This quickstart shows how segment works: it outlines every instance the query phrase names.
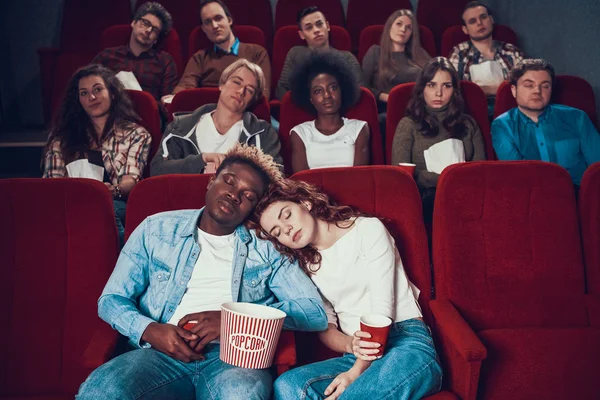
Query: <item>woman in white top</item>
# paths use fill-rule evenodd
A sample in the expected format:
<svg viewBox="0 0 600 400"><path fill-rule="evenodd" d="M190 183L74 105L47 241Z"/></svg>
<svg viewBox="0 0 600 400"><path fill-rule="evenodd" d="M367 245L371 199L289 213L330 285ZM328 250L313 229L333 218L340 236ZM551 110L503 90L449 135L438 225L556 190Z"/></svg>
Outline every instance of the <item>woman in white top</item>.
<svg viewBox="0 0 600 400"><path fill-rule="evenodd" d="M307 398L312 399L337 399L343 392L343 398L360 399L372 398L417 399L436 393L440 389L442 374L429 329L423 321L417 300L419 291L407 278L400 255L390 234L378 219L362 216L349 207L336 205L324 194L311 185L300 181L284 180L281 184L274 185L256 207L253 222L260 224L259 234L275 243L277 250L298 260L318 288L323 298L329 322L328 329L319 333L319 338L329 349L345 354L339 357L293 369L280 376L274 384L275 399ZM374 356L381 344L361 340L371 336L360 330L360 316L373 313L390 317L393 322L383 356Z"/></svg>
<svg viewBox="0 0 600 400"><path fill-rule="evenodd" d="M345 111L359 100L360 89L342 58L330 53L314 52L308 59L294 70L291 82L292 99L299 106L316 115L316 119L297 125L290 132L292 151L292 168L294 173L308 169L332 167L344 167L358 165L367 165L369 161L369 127L365 121L343 118Z"/></svg>

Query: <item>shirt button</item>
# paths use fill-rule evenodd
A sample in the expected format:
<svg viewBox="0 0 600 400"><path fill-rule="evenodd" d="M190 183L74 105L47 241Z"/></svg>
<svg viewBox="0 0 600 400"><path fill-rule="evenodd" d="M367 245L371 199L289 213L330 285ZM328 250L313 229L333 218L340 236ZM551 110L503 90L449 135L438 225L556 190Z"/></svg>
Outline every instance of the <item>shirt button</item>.
<svg viewBox="0 0 600 400"><path fill-rule="evenodd" d="M158 279L162 279L162 274L158 274L157 278L158 276Z"/></svg>
<svg viewBox="0 0 600 400"><path fill-rule="evenodd" d="M243 257L247 255L245 253L241 253L240 256Z"/></svg>
<svg viewBox="0 0 600 400"><path fill-rule="evenodd" d="M235 281L234 279L234 283L237 284L238 282L237 278Z"/></svg>
<svg viewBox="0 0 600 400"><path fill-rule="evenodd" d="M173 312L174 309L171 307L169 309L170 312Z"/></svg>
<svg viewBox="0 0 600 400"><path fill-rule="evenodd" d="M254 281L253 279L251 282L252 285L255 285L256 283L255 279Z"/></svg>
<svg viewBox="0 0 600 400"><path fill-rule="evenodd" d="M541 146L544 146L544 143L540 143Z"/></svg>
<svg viewBox="0 0 600 400"><path fill-rule="evenodd" d="M182 280L180 283L182 286L185 285L185 282Z"/></svg>

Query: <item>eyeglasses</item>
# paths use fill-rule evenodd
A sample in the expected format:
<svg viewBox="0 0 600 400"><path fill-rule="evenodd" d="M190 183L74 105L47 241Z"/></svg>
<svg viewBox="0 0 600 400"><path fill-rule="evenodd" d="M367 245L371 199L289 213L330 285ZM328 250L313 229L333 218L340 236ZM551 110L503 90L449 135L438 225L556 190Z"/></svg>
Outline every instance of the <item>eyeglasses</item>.
<svg viewBox="0 0 600 400"><path fill-rule="evenodd" d="M145 29L151 28L152 33L158 35L161 33L161 29L155 26L153 26L151 22L144 18L140 18L139 21Z"/></svg>

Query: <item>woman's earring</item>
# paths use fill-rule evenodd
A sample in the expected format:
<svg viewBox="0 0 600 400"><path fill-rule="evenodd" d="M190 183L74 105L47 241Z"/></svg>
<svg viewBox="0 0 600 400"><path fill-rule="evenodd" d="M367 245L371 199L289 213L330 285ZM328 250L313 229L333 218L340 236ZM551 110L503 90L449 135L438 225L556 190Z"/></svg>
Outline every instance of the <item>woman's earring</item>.
<svg viewBox="0 0 600 400"><path fill-rule="evenodd" d="M308 201L304 201L302 202L305 207L310 211L312 208L312 203Z"/></svg>

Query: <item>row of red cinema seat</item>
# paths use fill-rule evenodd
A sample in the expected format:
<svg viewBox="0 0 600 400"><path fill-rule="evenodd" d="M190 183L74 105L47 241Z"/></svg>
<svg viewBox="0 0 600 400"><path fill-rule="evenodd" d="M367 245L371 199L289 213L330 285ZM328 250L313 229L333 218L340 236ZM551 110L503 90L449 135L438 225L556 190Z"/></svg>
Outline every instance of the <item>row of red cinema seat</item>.
<svg viewBox="0 0 600 400"><path fill-rule="evenodd" d="M44 114L47 122L60 104L64 90L71 76L76 69L91 62L96 53L91 51L69 52L61 52L57 50L39 49L42 80L42 94ZM298 36L296 25L281 27L276 33L271 58L271 94L275 92L287 54L292 47L306 44ZM100 36L100 49L119 46L128 42L131 31L129 24L111 26L103 30ZM160 48L172 55L180 75L184 72L185 66L180 35L175 27L161 43ZM368 49L380 41L383 25L371 25L362 30L358 47L358 59L360 63ZM256 26L236 25L233 29L242 42L257 44L266 48L268 43L264 32ZM200 27L196 25L189 35L187 42L188 59L198 50L209 47L210 43ZM459 26L452 26L445 31L442 40L442 54L449 53L453 46L467 39ZM330 34L332 45L341 50L351 51L351 35L342 27L333 25ZM427 52L433 55L437 54L432 30L421 24L420 29L421 41ZM498 25L494 34L497 39L511 43L516 43L516 35L509 27ZM272 99L273 107L278 109L279 101Z"/></svg>
<svg viewBox="0 0 600 400"><path fill-rule="evenodd" d="M297 13L308 6L314 5L319 7L327 17L331 25L346 27L351 35L353 47L357 48L360 33L365 27L384 23L388 16L398 9L412 9L411 0L379 0L376 8L365 0L349 0L347 6L347 16L345 16L340 0L277 0L274 21L270 0L225 0L236 25L250 25L258 27L265 35L268 51L278 28L288 25L295 25ZM102 2L92 3L75 0L65 0L63 7L60 36L60 48L65 51L78 51L99 50L98 38L101 31L109 26L129 23L132 17L130 0L106 0ZM431 28L438 44L444 31L449 27L458 23L463 9L468 0L419 0L416 13L420 23ZM176 27L184 41L189 35L199 23L199 0L162 0L160 1L171 14ZM135 10L147 0L137 0L134 6Z"/></svg>
<svg viewBox="0 0 600 400"><path fill-rule="evenodd" d="M405 110L414 88L414 82L395 87L390 93L388 104L385 149L382 143L375 99L369 90L361 87L361 96L357 104L347 111L347 117L367 121L371 134L370 138L371 164L382 165L390 162L393 139L396 127L405 114ZM553 91L553 102L579 108L586 112L594 124L598 125L594 94L591 85L582 78L570 76L558 76ZM479 125L483 135L488 160L496 160L492 142L485 95L477 85L464 80L461 84L465 102L466 112L474 118ZM309 113L294 104L288 92L281 103L279 135L282 147L282 155L286 173L291 175L291 145L289 133L292 128L300 123L314 119ZM128 91L133 101L136 111L141 118L143 124L153 137L150 159L155 155L162 137L158 107L155 101L148 93L137 91ZM169 108L170 112L192 111L204 104L217 102L219 94L218 88L199 88L182 91L175 96ZM517 106L507 81L500 86L497 96L494 115L497 116ZM264 99L251 110L260 118L268 121L271 113L269 102ZM147 168L145 176L149 176Z"/></svg>
<svg viewBox="0 0 600 400"><path fill-rule="evenodd" d="M409 277L421 290L419 301L426 321L432 328L444 369L444 391L429 399L540 399L595 399L598 394L600 343L600 162L590 167L583 176L578 208L568 173L555 164L532 162L487 162L459 164L444 170L439 182L433 221L432 270L418 190L412 177L391 165L304 171L291 177L314 183L339 201L382 219L394 237ZM102 183L79 179L16 179L0 181L0 252L2 256L0 294L3 304L0 319L6 323L0 333L0 398L25 398L51 400L71 398L90 371L112 357L119 336L97 317L97 299L116 262L118 247L111 198ZM161 211L203 207L208 175L168 175L144 180L132 191L127 208L126 236L146 217ZM315 334L284 333L275 361L279 374L295 364L326 358L329 354L321 351Z"/></svg>

